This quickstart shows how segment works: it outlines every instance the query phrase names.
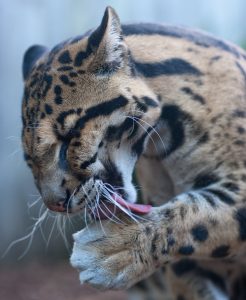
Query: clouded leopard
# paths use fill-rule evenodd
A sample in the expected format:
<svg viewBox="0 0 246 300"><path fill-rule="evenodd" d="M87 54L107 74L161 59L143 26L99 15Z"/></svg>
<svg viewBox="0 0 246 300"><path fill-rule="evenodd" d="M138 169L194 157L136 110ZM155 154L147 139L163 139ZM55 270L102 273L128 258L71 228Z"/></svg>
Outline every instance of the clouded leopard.
<svg viewBox="0 0 246 300"><path fill-rule="evenodd" d="M89 210L99 218L102 213L110 218L90 223L89 227L75 234L71 262L80 272L80 280L102 288L118 289L131 287L135 284L141 294L139 299L173 299L177 300L208 299L246 299L245 281L246 193L246 53L239 47L202 32L174 26L146 24L121 25L116 12L108 6L98 28L78 37L67 40L50 50L42 46L33 46L24 54L23 73L25 84L22 109L23 119L23 143L25 158L33 173L35 181L45 203L52 211L74 213ZM136 188L132 182L132 175L135 168L144 203L154 206L145 214L133 214L137 197ZM117 206L115 219L111 221L112 205ZM124 199L122 204L116 199Z"/></svg>

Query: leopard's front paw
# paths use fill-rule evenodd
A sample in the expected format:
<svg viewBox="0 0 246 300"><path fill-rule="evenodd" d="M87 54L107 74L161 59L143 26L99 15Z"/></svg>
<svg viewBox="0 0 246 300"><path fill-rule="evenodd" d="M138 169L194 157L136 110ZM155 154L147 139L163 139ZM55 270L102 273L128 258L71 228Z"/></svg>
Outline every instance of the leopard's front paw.
<svg viewBox="0 0 246 300"><path fill-rule="evenodd" d="M102 221L103 231L99 223L95 223L75 234L74 235L74 242L73 252L70 260L73 267L77 268L80 272L80 279L81 283L88 283L99 288L106 289L124 289L128 288L137 282L153 273L157 266L156 260L151 253L151 243L152 239L150 238L151 224L146 228L146 224L138 223L117 224L107 221Z"/></svg>

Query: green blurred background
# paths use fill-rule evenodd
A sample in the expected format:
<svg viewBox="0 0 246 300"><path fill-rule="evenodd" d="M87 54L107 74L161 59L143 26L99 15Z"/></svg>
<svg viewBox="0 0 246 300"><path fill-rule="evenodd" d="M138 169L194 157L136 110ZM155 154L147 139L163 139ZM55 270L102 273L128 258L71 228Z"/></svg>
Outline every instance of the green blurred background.
<svg viewBox="0 0 246 300"><path fill-rule="evenodd" d="M0 255L5 251L11 242L28 234L40 212L41 200L29 208L39 197L30 172L23 161L20 136L21 132L21 112L22 84L21 68L23 53L30 45L41 44L51 47L62 40L82 33L99 24L106 6L110 5L115 8L124 23L145 21L150 22L171 23L204 29L226 39L246 47L246 29L245 22L246 0L146 0L113 0L109 1L99 0L0 0L0 193ZM66 248L65 244L56 226L52 227L57 218L50 216L48 220L43 222L42 231L38 229L35 234L27 254L20 261L18 258L28 246L28 239L12 247L5 257L0 260L0 264L5 268L17 265L27 265L32 261L54 261L68 258L70 250ZM67 220L67 236L71 238L71 232L75 231L82 226L82 215L73 220ZM50 239L48 247L46 241Z"/></svg>

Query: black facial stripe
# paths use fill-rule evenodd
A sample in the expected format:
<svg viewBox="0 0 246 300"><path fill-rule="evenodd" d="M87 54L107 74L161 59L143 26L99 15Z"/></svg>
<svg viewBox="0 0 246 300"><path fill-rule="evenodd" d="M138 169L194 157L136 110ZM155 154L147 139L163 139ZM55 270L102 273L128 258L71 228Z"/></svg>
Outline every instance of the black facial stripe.
<svg viewBox="0 0 246 300"><path fill-rule="evenodd" d="M137 98L138 97L134 97L137 108L139 110L143 112L147 112L148 108L145 103L140 102Z"/></svg>
<svg viewBox="0 0 246 300"><path fill-rule="evenodd" d="M145 103L147 106L156 107L159 105L152 99L149 97L145 96L141 98Z"/></svg>
<svg viewBox="0 0 246 300"><path fill-rule="evenodd" d="M118 97L113 99L106 102L101 103L95 106L89 108L85 111L85 115L77 120L77 121L73 129L71 129L65 138L72 138L77 133L84 128L85 124L89 121L100 116L105 116L109 115L116 110L117 110L127 105L128 101L125 97L121 96Z"/></svg>
<svg viewBox="0 0 246 300"><path fill-rule="evenodd" d="M97 158L97 153L95 153L92 158L88 160L83 162L82 164L81 162L80 169L85 169L90 165L94 163L95 163L95 162Z"/></svg>
<svg viewBox="0 0 246 300"><path fill-rule="evenodd" d="M137 24L136 25L132 24L122 26L123 34L127 36L136 34L137 35L156 35L156 34L164 36L168 36L177 38L181 39L185 39L199 46L206 48L210 47L214 47L232 54L239 59L240 54L238 50L234 46L230 45L223 41L216 38L211 35L200 32L193 31L178 27L169 25L159 25L147 23Z"/></svg>
<svg viewBox="0 0 246 300"><path fill-rule="evenodd" d="M198 76L202 75L201 71L188 62L182 59L178 58L173 58L171 59L167 59L167 60L154 63L144 63L135 61L135 66L138 72L144 76L147 77L154 77L164 75L168 76L179 75L191 75Z"/></svg>
<svg viewBox="0 0 246 300"><path fill-rule="evenodd" d="M67 116L73 114L74 114L77 112L73 109L69 109L71 110L61 112L57 118L57 122L61 124L62 128L64 128L64 122Z"/></svg>
<svg viewBox="0 0 246 300"><path fill-rule="evenodd" d="M121 139L123 134L129 130L129 129L133 127L133 120L129 118L127 118L121 125L117 126L109 126L106 134L105 139L109 141L116 141Z"/></svg>
<svg viewBox="0 0 246 300"><path fill-rule="evenodd" d="M138 156L140 156L142 153L144 149L144 143L146 138L151 131L152 131L153 127L148 127L150 128L147 128L146 132L134 143L132 147L132 152Z"/></svg>
<svg viewBox="0 0 246 300"><path fill-rule="evenodd" d="M69 144L65 142L63 142L60 149L59 156L59 162L58 164L61 169L66 170L67 170L68 165L67 162L67 151Z"/></svg>
<svg viewBox="0 0 246 300"><path fill-rule="evenodd" d="M105 166L106 171L105 171L103 175L101 176L104 182L107 183L111 184L114 187L122 187L124 186L123 181L122 175L121 173L113 162L109 161ZM121 190L121 192L121 193L124 198L124 192L123 195Z"/></svg>

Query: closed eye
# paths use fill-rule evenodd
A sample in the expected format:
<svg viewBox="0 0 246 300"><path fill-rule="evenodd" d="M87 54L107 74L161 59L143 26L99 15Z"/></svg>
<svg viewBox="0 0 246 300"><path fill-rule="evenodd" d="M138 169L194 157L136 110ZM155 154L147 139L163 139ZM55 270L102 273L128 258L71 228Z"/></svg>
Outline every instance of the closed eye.
<svg viewBox="0 0 246 300"><path fill-rule="evenodd" d="M67 170L68 166L67 157L67 152L69 144L70 143L64 142L63 142L60 149L59 156L59 167L64 170Z"/></svg>

